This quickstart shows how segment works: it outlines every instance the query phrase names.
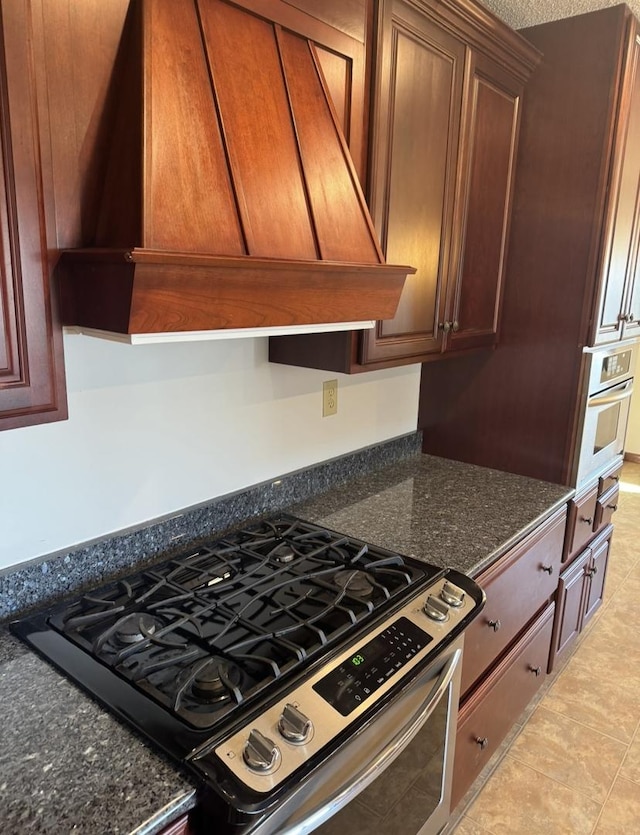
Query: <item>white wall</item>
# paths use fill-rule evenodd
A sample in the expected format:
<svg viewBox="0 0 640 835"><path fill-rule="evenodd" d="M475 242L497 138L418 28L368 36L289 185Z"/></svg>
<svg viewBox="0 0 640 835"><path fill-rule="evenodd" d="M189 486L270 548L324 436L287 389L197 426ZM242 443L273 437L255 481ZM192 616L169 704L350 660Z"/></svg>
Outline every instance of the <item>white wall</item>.
<svg viewBox="0 0 640 835"><path fill-rule="evenodd" d="M268 363L266 338L211 342L131 346L68 333L65 342L70 419L65 422L0 432L0 569L82 542L416 429L420 370L419 365L349 376ZM339 378L339 408L336 416L321 418L322 380Z"/></svg>

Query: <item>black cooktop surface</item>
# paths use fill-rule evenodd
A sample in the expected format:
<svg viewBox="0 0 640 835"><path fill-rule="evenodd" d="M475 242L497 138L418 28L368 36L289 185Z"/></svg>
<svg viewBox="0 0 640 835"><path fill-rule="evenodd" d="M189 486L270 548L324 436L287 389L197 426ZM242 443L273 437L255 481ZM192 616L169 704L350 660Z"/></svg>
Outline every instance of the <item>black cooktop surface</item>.
<svg viewBox="0 0 640 835"><path fill-rule="evenodd" d="M439 573L438 569L284 514L235 531L207 546L187 552L120 581L110 583L48 613L48 625L194 730L204 731L233 716L233 712L258 697L275 681L299 671L355 630L389 610Z"/></svg>

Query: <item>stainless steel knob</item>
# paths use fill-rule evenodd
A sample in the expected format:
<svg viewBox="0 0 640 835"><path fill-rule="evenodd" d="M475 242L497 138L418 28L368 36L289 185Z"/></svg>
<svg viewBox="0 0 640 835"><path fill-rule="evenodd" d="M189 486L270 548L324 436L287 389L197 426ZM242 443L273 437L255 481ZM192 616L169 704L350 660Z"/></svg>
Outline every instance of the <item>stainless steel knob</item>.
<svg viewBox="0 0 640 835"><path fill-rule="evenodd" d="M585 517L581 516L580 519L581 522L591 525L593 522L593 518L591 517Z"/></svg>
<svg viewBox="0 0 640 835"><path fill-rule="evenodd" d="M457 608L463 605L465 597L465 592L461 589L449 581L445 581L440 595L442 600L450 606Z"/></svg>
<svg viewBox="0 0 640 835"><path fill-rule="evenodd" d="M310 719L297 709L293 704L287 703L284 708L278 723L278 729L282 736L289 742L296 744L303 744L311 737L313 730L313 725Z"/></svg>
<svg viewBox="0 0 640 835"><path fill-rule="evenodd" d="M477 743L483 751L487 746L488 744L488 738L486 737L477 737L476 740Z"/></svg>
<svg viewBox="0 0 640 835"><path fill-rule="evenodd" d="M449 616L449 610L447 605L441 600L435 596L429 595L423 609L426 615L433 620L436 621L442 622L447 620Z"/></svg>
<svg viewBox="0 0 640 835"><path fill-rule="evenodd" d="M547 565L542 565L541 568L542 571L548 573L550 576L553 572L553 566Z"/></svg>
<svg viewBox="0 0 640 835"><path fill-rule="evenodd" d="M498 632L502 625L500 620L498 619L496 620L489 620L488 622L488 626L494 630L494 632Z"/></svg>
<svg viewBox="0 0 640 835"><path fill-rule="evenodd" d="M452 329L455 333L456 332L459 330L460 326L458 321L456 320L455 319L452 323Z"/></svg>
<svg viewBox="0 0 640 835"><path fill-rule="evenodd" d="M275 770L279 766L281 757L279 748L272 740L265 736L258 729L252 729L243 750L243 758L247 766L252 770L259 773L269 773Z"/></svg>
<svg viewBox="0 0 640 835"><path fill-rule="evenodd" d="M529 670L534 673L536 677L539 677L542 671L540 666L534 666L536 667L529 665Z"/></svg>

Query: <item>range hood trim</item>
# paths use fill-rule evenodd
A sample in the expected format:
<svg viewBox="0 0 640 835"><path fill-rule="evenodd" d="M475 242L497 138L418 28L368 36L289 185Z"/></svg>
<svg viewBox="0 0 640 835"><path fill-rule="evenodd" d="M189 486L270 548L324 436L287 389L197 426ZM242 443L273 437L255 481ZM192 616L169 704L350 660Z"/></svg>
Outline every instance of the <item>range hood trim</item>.
<svg viewBox="0 0 640 835"><path fill-rule="evenodd" d="M141 334L227 330L280 328L282 334L300 332L300 326L325 326L390 318L394 315L406 275L415 272L414 268L404 266L287 260L177 253L136 248L132 250L68 250L62 253L58 266L62 291L63 322L67 325L128 335Z"/></svg>

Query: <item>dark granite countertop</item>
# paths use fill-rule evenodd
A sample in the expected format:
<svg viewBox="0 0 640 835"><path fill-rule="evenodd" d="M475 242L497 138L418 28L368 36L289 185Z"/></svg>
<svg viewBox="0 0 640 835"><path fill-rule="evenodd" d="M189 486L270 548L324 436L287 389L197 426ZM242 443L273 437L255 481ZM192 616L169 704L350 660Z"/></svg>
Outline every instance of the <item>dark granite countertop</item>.
<svg viewBox="0 0 640 835"><path fill-rule="evenodd" d="M436 565L452 567L470 576L477 575L567 501L576 492L570 488L520 476L427 455L419 455L359 478L291 508L292 513L335 530Z"/></svg>
<svg viewBox="0 0 640 835"><path fill-rule="evenodd" d="M188 778L51 667L0 627L0 697L3 706L2 741L0 748L0 817L3 835L28 833L100 835L153 835L196 803L194 786ZM362 539L435 564L451 566L473 577L567 501L573 489L425 455L413 455L340 484L312 499L287 507L292 513ZM97 552L103 560L108 541Z"/></svg>
<svg viewBox="0 0 640 835"><path fill-rule="evenodd" d="M0 702L2 706L2 725L0 751L0 830L3 835L54 835L153 835L195 805L195 788L173 765L152 751L144 742L4 629L0 627Z"/></svg>

